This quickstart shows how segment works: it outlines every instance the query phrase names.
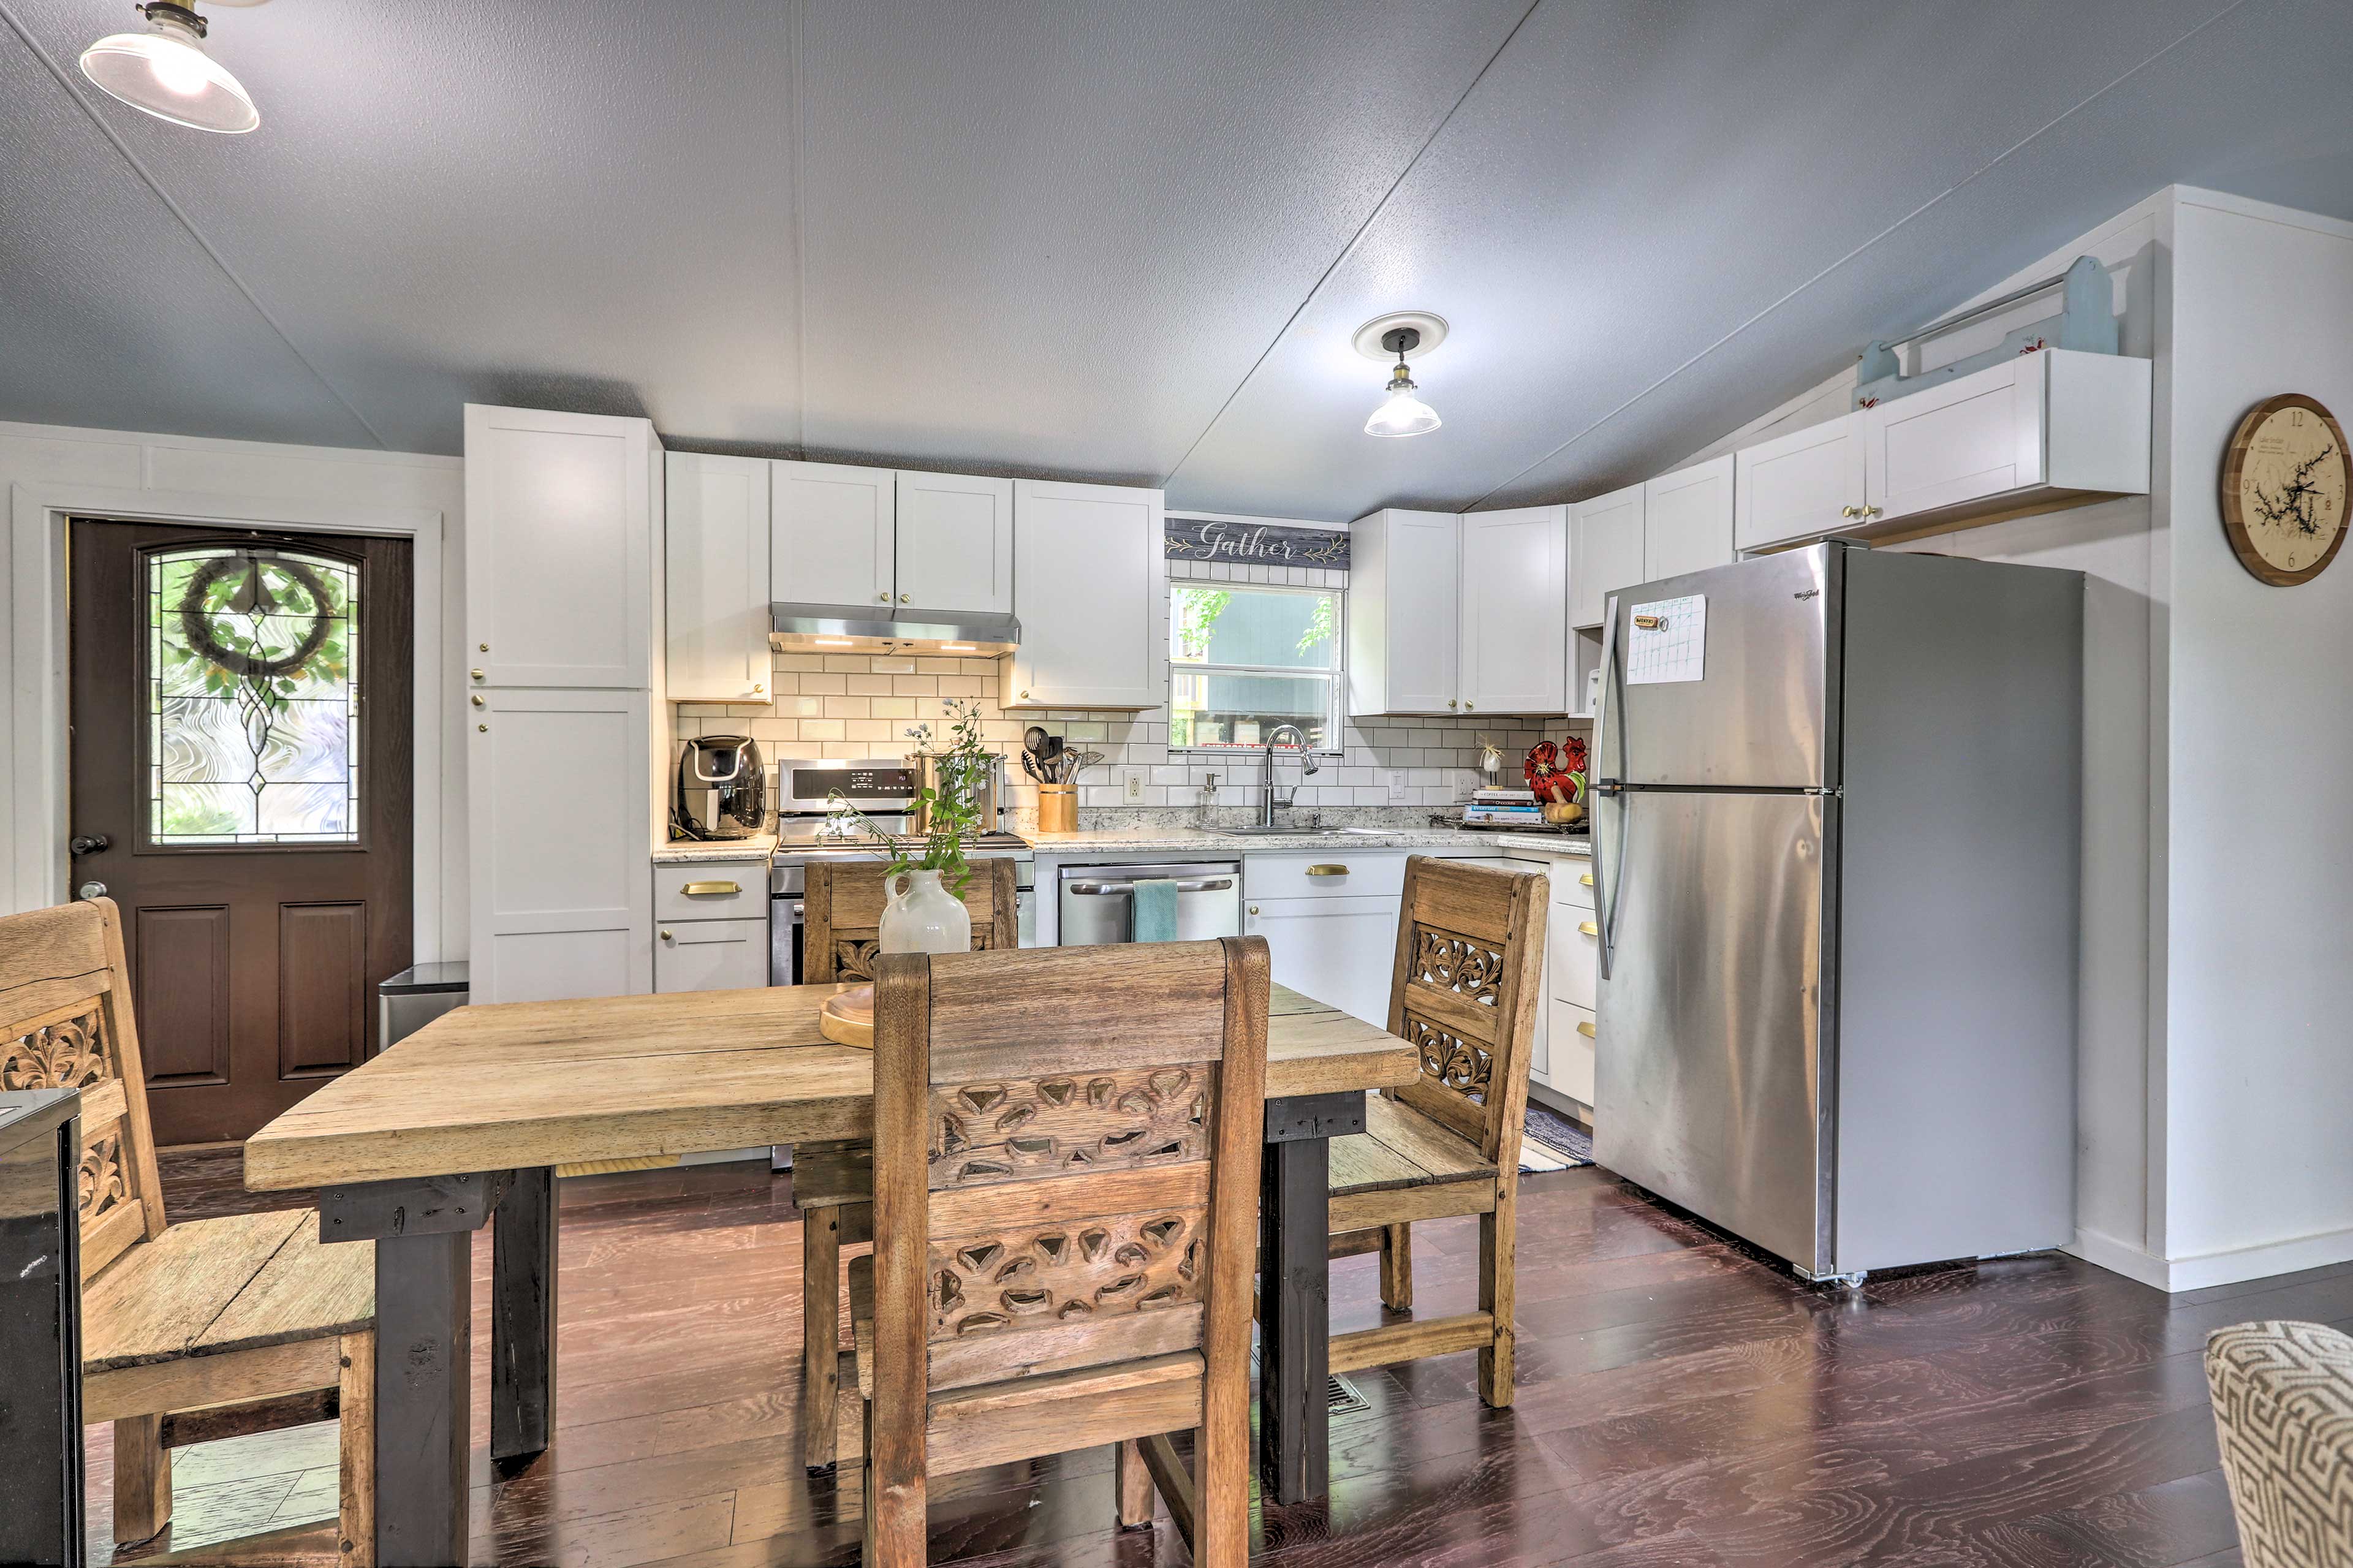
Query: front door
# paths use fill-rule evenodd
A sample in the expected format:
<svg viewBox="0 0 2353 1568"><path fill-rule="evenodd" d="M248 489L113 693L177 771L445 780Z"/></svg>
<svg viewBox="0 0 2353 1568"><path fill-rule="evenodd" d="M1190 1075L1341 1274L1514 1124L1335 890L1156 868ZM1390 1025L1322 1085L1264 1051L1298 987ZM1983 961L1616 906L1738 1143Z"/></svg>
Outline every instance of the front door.
<svg viewBox="0 0 2353 1568"><path fill-rule="evenodd" d="M377 1048L374 986L412 962L412 581L409 541L75 520L70 530L70 879L77 896L111 896L120 907L157 1143L239 1140Z"/></svg>

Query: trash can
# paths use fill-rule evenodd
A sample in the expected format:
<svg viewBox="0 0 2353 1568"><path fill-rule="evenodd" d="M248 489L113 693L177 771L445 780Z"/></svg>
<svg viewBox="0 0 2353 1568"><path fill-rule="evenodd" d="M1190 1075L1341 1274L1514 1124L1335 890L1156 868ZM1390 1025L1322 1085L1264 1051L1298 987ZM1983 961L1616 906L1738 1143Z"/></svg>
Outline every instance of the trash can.
<svg viewBox="0 0 2353 1568"><path fill-rule="evenodd" d="M388 978L378 986L380 1016L379 1050L385 1050L440 1016L469 1002L469 964L461 961L418 963Z"/></svg>

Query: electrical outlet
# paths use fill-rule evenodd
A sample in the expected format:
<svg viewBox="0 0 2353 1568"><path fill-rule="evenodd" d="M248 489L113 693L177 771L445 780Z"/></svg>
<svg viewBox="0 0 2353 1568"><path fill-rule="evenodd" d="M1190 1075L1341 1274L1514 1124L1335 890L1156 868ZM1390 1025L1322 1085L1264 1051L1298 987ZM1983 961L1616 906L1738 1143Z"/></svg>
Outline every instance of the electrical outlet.
<svg viewBox="0 0 2353 1568"><path fill-rule="evenodd" d="M1134 767L1121 769L1124 803L1129 805L1140 805L1144 802L1146 774L1145 769Z"/></svg>
<svg viewBox="0 0 2353 1568"><path fill-rule="evenodd" d="M1376 782L1386 787L1389 801L1393 803L1405 802L1407 793L1406 775L1402 770L1376 770Z"/></svg>

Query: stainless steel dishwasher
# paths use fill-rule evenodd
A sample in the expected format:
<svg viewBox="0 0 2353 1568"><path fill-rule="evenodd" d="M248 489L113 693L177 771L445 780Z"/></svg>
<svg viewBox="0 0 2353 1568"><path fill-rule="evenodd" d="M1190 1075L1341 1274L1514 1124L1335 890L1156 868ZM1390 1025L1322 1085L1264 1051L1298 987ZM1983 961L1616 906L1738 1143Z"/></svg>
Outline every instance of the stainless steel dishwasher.
<svg viewBox="0 0 2353 1568"><path fill-rule="evenodd" d="M1172 879L1177 885L1177 940L1200 940L1240 934L1241 876L1240 861L1064 866L1059 875L1060 945L1093 945L1133 942L1133 883L1145 879Z"/></svg>

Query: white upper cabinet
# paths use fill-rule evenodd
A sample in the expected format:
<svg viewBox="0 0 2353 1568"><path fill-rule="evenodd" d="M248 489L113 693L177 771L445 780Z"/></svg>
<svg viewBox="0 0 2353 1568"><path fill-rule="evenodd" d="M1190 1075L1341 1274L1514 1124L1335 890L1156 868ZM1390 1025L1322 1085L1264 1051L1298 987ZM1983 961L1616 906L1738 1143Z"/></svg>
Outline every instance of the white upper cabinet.
<svg viewBox="0 0 2353 1568"><path fill-rule="evenodd" d="M1461 585L1460 679L1465 711L1517 714L1557 713L1567 710L1566 587L1567 508L1557 505L1463 514L1461 519Z"/></svg>
<svg viewBox="0 0 2353 1568"><path fill-rule="evenodd" d="M1735 546L1750 550L1848 531L1860 517L1866 497L1862 414L1854 413L1736 452Z"/></svg>
<svg viewBox="0 0 2353 1568"><path fill-rule="evenodd" d="M1792 544L1837 534L1864 537L1911 536L2149 489L2152 365L2147 360L2068 350L2042 350L1736 452L1735 543L1743 551Z"/></svg>
<svg viewBox="0 0 2353 1568"><path fill-rule="evenodd" d="M1730 563L1736 558L1733 542L1735 461L1732 453L1644 483L1644 561L1641 581L1654 581Z"/></svg>
<svg viewBox="0 0 2353 1568"><path fill-rule="evenodd" d="M1461 520L1457 514L1391 509L1372 514L1352 524L1350 589L1346 618L1348 705L1350 716L1460 712Z"/></svg>
<svg viewBox="0 0 2353 1568"><path fill-rule="evenodd" d="M465 408L467 653L477 686L647 689L652 679L652 647L663 572L654 544L660 511L660 449L649 421L469 405Z"/></svg>
<svg viewBox="0 0 2353 1568"><path fill-rule="evenodd" d="M1568 622L1577 626L1598 626L1603 619L1608 596L1645 579L1645 485L1638 484L1575 504L1569 513Z"/></svg>
<svg viewBox="0 0 2353 1568"><path fill-rule="evenodd" d="M833 606L878 605L893 603L893 545L896 485L894 470L819 463L777 461L772 464L771 600L781 603Z"/></svg>
<svg viewBox="0 0 2353 1568"><path fill-rule="evenodd" d="M673 701L767 701L770 679L770 461L760 459L672 452L667 456L667 699Z"/></svg>
<svg viewBox="0 0 2353 1568"><path fill-rule="evenodd" d="M1019 647L1004 659L1000 704L1007 709L1073 708L1138 710L1158 707L1166 701L1162 604L1166 581L1162 494L1159 490L1022 479L1013 481L1015 517L1014 608L1023 626Z"/></svg>
<svg viewBox="0 0 2353 1568"><path fill-rule="evenodd" d="M1896 520L1907 520L1906 531L1948 519L1964 521L2067 500L2071 497L2146 492L2149 487L2150 361L2073 351L2046 349L1859 412L1866 473L1863 534L1886 532Z"/></svg>
<svg viewBox="0 0 2353 1568"><path fill-rule="evenodd" d="M902 470L897 473L893 603L911 609L1010 614L1014 605L1014 500L1012 480Z"/></svg>

